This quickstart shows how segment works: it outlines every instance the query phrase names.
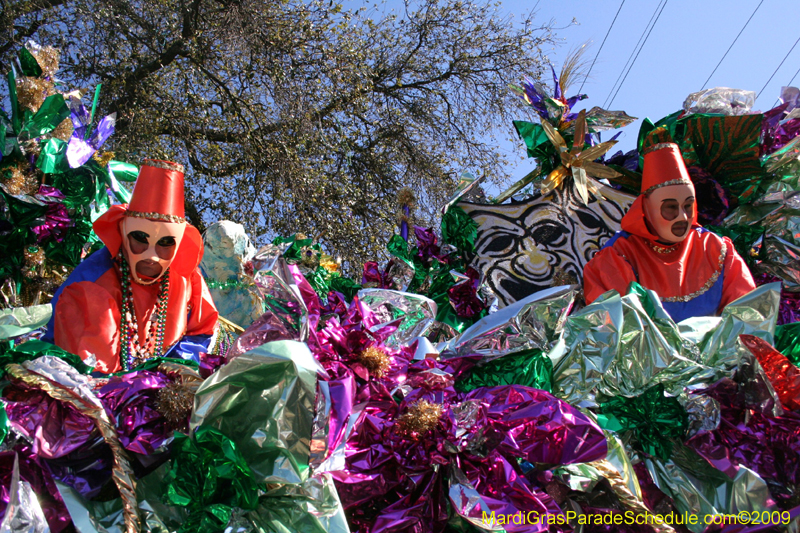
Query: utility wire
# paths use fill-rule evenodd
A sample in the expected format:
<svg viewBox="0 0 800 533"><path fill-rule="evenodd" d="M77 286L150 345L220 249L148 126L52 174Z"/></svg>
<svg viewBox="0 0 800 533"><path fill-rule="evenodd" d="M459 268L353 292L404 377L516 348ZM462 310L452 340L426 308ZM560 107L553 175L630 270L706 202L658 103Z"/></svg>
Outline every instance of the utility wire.
<svg viewBox="0 0 800 533"><path fill-rule="evenodd" d="M612 105L614 100L619 92L627 77L639 56L642 50L659 19L663 11L667 4L668 0L665 0L662 7L657 16L646 37L629 68L617 89L617 90L610 102L609 101L608 108Z"/></svg>
<svg viewBox="0 0 800 533"><path fill-rule="evenodd" d="M610 92L603 104L603 108L607 108L607 102L612 96L617 85L624 74L629 64L633 58L637 50L645 37L648 29L655 18L661 4L661 0L659 0L659 3L641 35L639 39L622 69L617 79L614 83Z"/></svg>
<svg viewBox="0 0 800 533"><path fill-rule="evenodd" d="M626 0L622 0L621 4L606 34L596 55L578 91L578 94L580 94L583 87L591 72L596 61L600 54L613 26L616 21L619 14Z"/></svg>
<svg viewBox="0 0 800 533"><path fill-rule="evenodd" d="M751 20L763 3L764 0L761 1L750 16L729 47L725 53L706 80L702 86L701 91L705 88L708 83L713 75L724 60L743 32L748 25Z"/></svg>
<svg viewBox="0 0 800 533"><path fill-rule="evenodd" d="M773 78L777 72L794 49L800 41L800 37L799 36L789 51L778 66L762 88L758 93L756 99L764 91L769 83Z"/></svg>

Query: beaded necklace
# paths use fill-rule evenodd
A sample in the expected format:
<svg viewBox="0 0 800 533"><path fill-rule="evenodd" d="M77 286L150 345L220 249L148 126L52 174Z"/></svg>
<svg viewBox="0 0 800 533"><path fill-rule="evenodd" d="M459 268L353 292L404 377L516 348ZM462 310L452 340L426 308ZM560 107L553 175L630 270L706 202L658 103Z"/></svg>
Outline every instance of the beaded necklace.
<svg viewBox="0 0 800 533"><path fill-rule="evenodd" d="M122 297L122 306L120 330L121 358L123 369L127 371L154 357L162 356L169 291L169 268L161 279L155 312L151 317L147 337L143 346L139 344L138 328L131 285L131 277L127 261L120 257Z"/></svg>

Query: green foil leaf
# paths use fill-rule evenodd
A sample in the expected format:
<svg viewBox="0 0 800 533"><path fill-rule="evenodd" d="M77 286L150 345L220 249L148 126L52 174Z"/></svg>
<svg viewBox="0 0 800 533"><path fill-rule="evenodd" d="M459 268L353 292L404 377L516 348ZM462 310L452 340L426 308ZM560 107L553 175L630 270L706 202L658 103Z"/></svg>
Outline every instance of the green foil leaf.
<svg viewBox="0 0 800 533"><path fill-rule="evenodd" d="M36 113L26 121L18 137L30 139L42 136L56 128L63 120L70 116L70 111L64 100L63 95L57 94L46 98Z"/></svg>
<svg viewBox="0 0 800 533"><path fill-rule="evenodd" d="M136 165L116 160L111 160L108 165L109 169L117 180L124 182L135 182L138 177L139 170Z"/></svg>
<svg viewBox="0 0 800 533"><path fill-rule="evenodd" d="M688 427L688 416L676 397L665 397L663 383L645 390L641 395L631 398L618 396L599 405L599 412L606 417L605 429L619 432L632 431L638 445L648 454L666 461L671 457L673 439L682 440Z"/></svg>
<svg viewBox="0 0 800 533"><path fill-rule="evenodd" d="M457 206L452 206L443 216L441 225L443 241L456 247L462 253L475 254L475 243L477 236L478 225L464 210Z"/></svg>
<svg viewBox="0 0 800 533"><path fill-rule="evenodd" d="M800 367L800 321L793 323L776 326L775 334L775 348L788 358L794 365Z"/></svg>
<svg viewBox="0 0 800 533"><path fill-rule="evenodd" d="M43 173L48 174L60 172L65 172L69 170L69 165L66 159L66 155L68 144L60 139L52 138L45 143L37 160L37 166Z"/></svg>
<svg viewBox="0 0 800 533"><path fill-rule="evenodd" d="M551 392L553 367L551 360L538 349L530 349L506 355L491 361L487 364L472 368L468 376L458 380L455 384L456 390L460 392L468 392L481 387L491 387L516 384L527 386Z"/></svg>
<svg viewBox="0 0 800 533"><path fill-rule="evenodd" d="M0 370L3 374L6 365L13 363L18 364L44 356L52 356L63 360L79 372L87 375L93 371L93 367L85 364L79 356L70 353L57 346L38 340L30 340L0 353ZM2 350L2 345L0 345L0 350Z"/></svg>
<svg viewBox="0 0 800 533"><path fill-rule="evenodd" d="M18 54L20 65L24 76L31 77L40 77L43 72L37 61L27 48L23 47L19 50Z"/></svg>

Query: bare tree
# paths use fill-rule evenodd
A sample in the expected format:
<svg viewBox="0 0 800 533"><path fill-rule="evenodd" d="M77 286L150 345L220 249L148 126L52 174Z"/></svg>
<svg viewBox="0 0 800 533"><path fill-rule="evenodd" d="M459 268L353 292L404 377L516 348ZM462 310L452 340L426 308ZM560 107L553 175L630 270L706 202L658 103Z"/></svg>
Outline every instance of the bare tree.
<svg viewBox="0 0 800 533"><path fill-rule="evenodd" d="M506 87L526 75L536 78L541 74L541 46L552 39L551 28L500 16L497 4L427 0L390 11L386 5L354 9L320 0L2 0L0 59L7 69L12 53L28 38L62 48L61 76L72 88L103 83L102 113L118 112L117 132L112 139L116 158L136 162L145 156L174 159L190 164L187 176L188 215L198 225L224 217L241 222L259 239L300 231L316 237L358 269L363 260L376 257L391 234L397 211L395 196L401 187L410 187L417 195L419 221L428 223L464 169L500 182L507 179L503 158L484 139L485 132L509 125L517 105L507 96Z"/></svg>

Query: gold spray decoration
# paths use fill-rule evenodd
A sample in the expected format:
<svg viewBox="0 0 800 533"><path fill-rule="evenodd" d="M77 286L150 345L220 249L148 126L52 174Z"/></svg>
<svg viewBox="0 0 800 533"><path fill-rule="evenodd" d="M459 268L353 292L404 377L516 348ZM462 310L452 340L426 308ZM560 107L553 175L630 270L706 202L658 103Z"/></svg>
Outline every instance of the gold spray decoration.
<svg viewBox="0 0 800 533"><path fill-rule="evenodd" d="M375 346L369 346L358 356L358 362L366 368L372 376L379 378L383 377L389 369L391 365L391 360L388 354L382 349Z"/></svg>
<svg viewBox="0 0 800 533"><path fill-rule="evenodd" d="M156 410L164 416L170 426L174 429L181 429L185 428L187 420L194 406L194 399L196 392L203 380L195 370L183 364L167 362L163 362L158 366L159 371L166 373L173 381L165 387L157 391Z"/></svg>
<svg viewBox="0 0 800 533"><path fill-rule="evenodd" d="M588 192L602 198L597 186L588 180L589 175L597 178L614 179L622 175L605 165L593 162L608 151L615 145L617 141L607 141L583 150L584 141L587 131L585 110L581 110L575 121L575 129L572 149L568 149L566 142L559 132L546 120L542 120L541 124L550 142L555 146L559 153L562 164L549 173L540 186L542 195L546 195L562 185L563 181L567 176L572 175L575 186L584 204L589 204Z"/></svg>
<svg viewBox="0 0 800 533"><path fill-rule="evenodd" d="M25 161L19 161L14 165L6 168L0 171L0 181L7 189L10 194L15 195L34 195L38 190L41 180L38 169L31 171L29 163Z"/></svg>
<svg viewBox="0 0 800 533"><path fill-rule="evenodd" d="M111 448L113 457L112 478L119 491L123 506L123 515L126 529L126 533L140 533L140 521L137 510L138 506L135 491L135 483L127 452L121 444L115 427L99 400L95 403L60 385L18 364L8 364L5 371L13 377L22 381L27 385L40 389L53 399L67 403L86 416L92 419L106 443Z"/></svg>
<svg viewBox="0 0 800 533"><path fill-rule="evenodd" d="M438 425L442 412L442 405L429 402L423 399L410 406L406 413L399 417L395 426L398 433L408 438L417 440L432 430Z"/></svg>
<svg viewBox="0 0 800 533"><path fill-rule="evenodd" d="M36 60L39 66L42 70L42 76L52 78L59 69L60 51L59 49L51 46L42 46L29 43L26 47Z"/></svg>

